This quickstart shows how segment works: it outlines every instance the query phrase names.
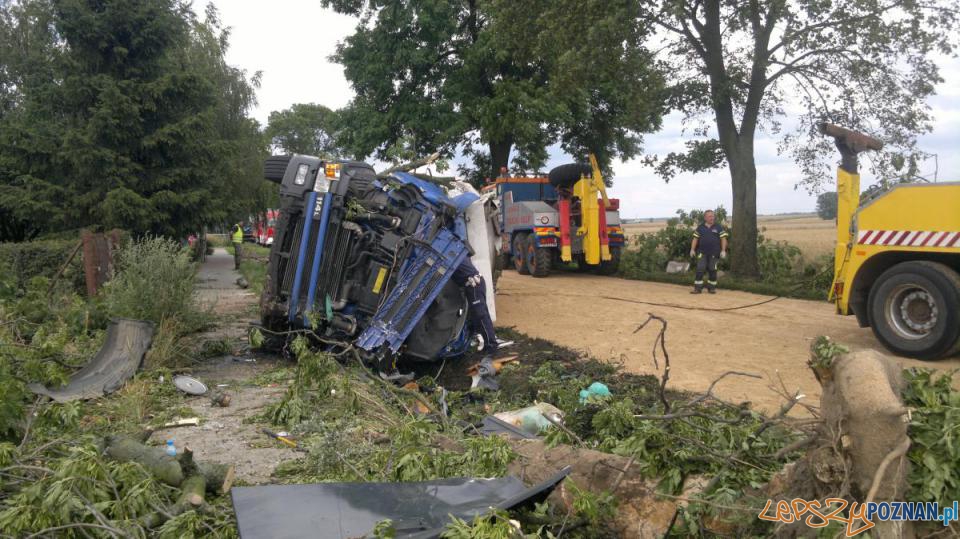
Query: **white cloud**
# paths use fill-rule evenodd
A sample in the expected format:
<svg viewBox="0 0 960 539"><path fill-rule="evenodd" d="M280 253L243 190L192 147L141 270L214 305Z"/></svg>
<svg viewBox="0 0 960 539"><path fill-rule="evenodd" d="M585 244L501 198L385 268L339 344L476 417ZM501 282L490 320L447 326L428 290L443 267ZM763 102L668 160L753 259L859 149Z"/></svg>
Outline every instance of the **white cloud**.
<svg viewBox="0 0 960 539"><path fill-rule="evenodd" d="M264 125L270 112L283 109L300 102L314 102L336 109L348 103L353 94L340 65L328 61L337 44L352 33L357 20L320 7L318 0L275 0L267 4L242 0L222 0L216 2L223 24L232 28L227 61L250 72L263 70L263 83L258 95L259 105L252 113ZM615 164L616 181L610 195L621 198L621 212L626 217L659 217L672 215L677 208L704 208L721 205L731 209L730 178L725 168L698 175L680 174L667 184L637 160ZM921 139L921 148L938 154L939 180L960 180L960 154L957 149L960 138L960 59L946 59L940 64L945 81L937 87L939 95L930 100L935 130ZM787 156L777 156L776 138L760 133L756 141L756 160L758 167L757 211L765 214L815 210L815 197L794 188L800 177L799 171ZM646 151L659 154L684 150L684 137L679 115L669 115L661 132L646 137ZM553 147L550 165L566 162L569 158ZM864 175L863 185L873 184L873 178ZM933 162L923 170L933 172ZM201 14L204 2L195 8ZM787 111L795 108L787 103Z"/></svg>

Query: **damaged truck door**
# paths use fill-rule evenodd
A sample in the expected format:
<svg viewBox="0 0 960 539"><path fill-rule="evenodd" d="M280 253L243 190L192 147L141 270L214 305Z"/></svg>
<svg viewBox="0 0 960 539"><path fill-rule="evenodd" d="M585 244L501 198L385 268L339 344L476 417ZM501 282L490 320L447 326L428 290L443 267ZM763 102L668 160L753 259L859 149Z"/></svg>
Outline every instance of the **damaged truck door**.
<svg viewBox="0 0 960 539"><path fill-rule="evenodd" d="M467 303L463 291L449 280L457 266L469 256L485 276L491 275L491 248L496 239L488 236L488 227L474 221L485 216L483 203L475 190L458 181L448 189L404 171L379 177L369 164L351 161L326 162L308 155L272 156L265 161L264 177L280 185L280 209L261 303L262 323L268 332L302 332L312 337L318 346L353 345L367 363L385 372L393 371L396 359L402 356L417 361L431 361L464 353L470 344ZM489 311L494 314L492 290L487 296Z"/></svg>

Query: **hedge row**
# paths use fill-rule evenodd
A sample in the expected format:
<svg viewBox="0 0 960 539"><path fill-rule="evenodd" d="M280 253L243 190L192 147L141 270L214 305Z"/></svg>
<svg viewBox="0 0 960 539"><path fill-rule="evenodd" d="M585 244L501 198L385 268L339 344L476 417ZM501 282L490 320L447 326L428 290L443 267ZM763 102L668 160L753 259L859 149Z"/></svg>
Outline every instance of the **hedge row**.
<svg viewBox="0 0 960 539"><path fill-rule="evenodd" d="M9 280L17 289L24 289L28 281L35 277L53 278L61 268L77 245L79 239L73 240L42 240L18 243L0 243L0 279ZM82 252L78 252L65 270L60 282L72 285L79 291L84 288L84 275L82 263Z"/></svg>

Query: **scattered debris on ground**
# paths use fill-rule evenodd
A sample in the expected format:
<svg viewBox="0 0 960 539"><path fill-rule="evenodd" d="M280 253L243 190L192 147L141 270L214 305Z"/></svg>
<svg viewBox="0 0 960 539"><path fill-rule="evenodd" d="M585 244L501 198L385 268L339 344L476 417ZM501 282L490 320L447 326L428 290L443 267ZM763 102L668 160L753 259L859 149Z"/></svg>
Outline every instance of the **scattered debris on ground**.
<svg viewBox="0 0 960 539"><path fill-rule="evenodd" d="M297 361L248 349L244 341L251 312L235 309L252 301L245 296L221 315L221 326L192 344L197 360L178 369L155 368L135 374L112 394L87 401L51 402L42 396L25 405L24 423L15 423L0 446L0 528L11 535L233 537L249 513L224 494L232 477L234 485L266 485L264 490L350 483L374 489L384 482L399 490L427 482L469 485L474 477L535 487L569 465L567 477L544 499L524 507L500 503L495 511L452 512L453 519L431 513L425 504L403 504L411 512L387 513L363 524L365 534L400 537L411 529L454 537L514 536L519 532L537 537L736 536L800 535L811 530L757 519L768 501L840 495L859 502L896 500L939 501L944 507L960 496L958 393L951 388L952 378L927 371L898 371L869 354L850 354L829 340L817 340L809 363L823 385L824 401L817 407L779 380L766 381L782 403L776 413L762 415L745 403L728 403L716 397L718 388L733 379L758 376L746 371L726 371L698 393L672 391L666 319L652 314L635 329L653 336L655 376L626 373L623 368L508 329L499 332L514 344L488 363L499 390L470 388L482 358L478 352L439 364L416 364L412 382L400 387L371 372L346 349L337 355L314 352L303 339L293 339L288 348ZM188 395L173 384L177 375L187 375L206 386L203 395ZM15 318L0 329L5 336L28 327ZM265 519L256 524L278 532L288 520ZM901 534L912 530L879 526L872 533ZM97 342L89 339L73 356L81 357ZM914 526L918 536L933 531L929 523ZM833 521L826 531L842 534L843 526ZM65 355L64 365L81 366Z"/></svg>

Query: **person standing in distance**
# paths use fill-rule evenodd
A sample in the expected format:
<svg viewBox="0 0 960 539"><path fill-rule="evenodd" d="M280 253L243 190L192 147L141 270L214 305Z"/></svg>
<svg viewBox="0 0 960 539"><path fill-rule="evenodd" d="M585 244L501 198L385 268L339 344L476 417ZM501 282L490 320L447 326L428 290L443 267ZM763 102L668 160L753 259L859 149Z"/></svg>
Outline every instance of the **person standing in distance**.
<svg viewBox="0 0 960 539"><path fill-rule="evenodd" d="M235 270L240 270L241 250L243 239L243 229L240 223L236 223L232 230L232 236L231 238L234 249Z"/></svg>
<svg viewBox="0 0 960 539"><path fill-rule="evenodd" d="M706 272L708 276L707 287L709 294L716 294L717 278L717 265L720 259L726 258L727 242L728 234L722 225L715 223L715 211L707 210L704 214L704 222L699 225L695 231L691 246L690 256L696 259L696 274L692 294L701 294L704 284L703 277Z"/></svg>

